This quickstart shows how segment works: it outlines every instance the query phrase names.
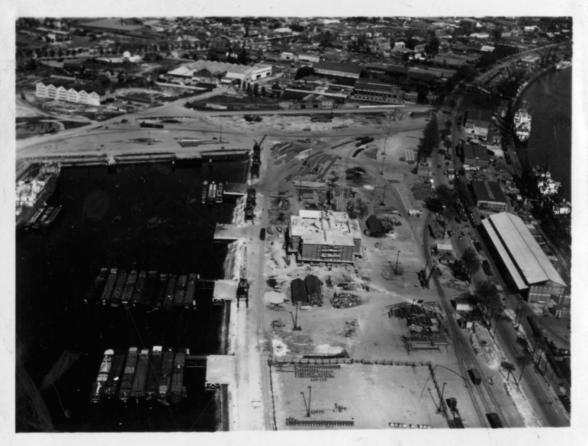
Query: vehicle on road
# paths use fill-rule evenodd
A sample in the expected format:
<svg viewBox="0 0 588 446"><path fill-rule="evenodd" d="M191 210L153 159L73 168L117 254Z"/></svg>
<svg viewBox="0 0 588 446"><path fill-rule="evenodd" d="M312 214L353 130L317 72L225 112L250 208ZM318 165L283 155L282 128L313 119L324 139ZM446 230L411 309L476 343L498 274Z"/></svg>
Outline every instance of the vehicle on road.
<svg viewBox="0 0 588 446"><path fill-rule="evenodd" d="M261 228L260 231L259 237L261 241L264 241L266 237L266 230L265 228Z"/></svg>
<svg viewBox="0 0 588 446"><path fill-rule="evenodd" d="M478 385L482 382L481 376L480 373L477 368L472 368L468 370L468 374L473 384Z"/></svg>

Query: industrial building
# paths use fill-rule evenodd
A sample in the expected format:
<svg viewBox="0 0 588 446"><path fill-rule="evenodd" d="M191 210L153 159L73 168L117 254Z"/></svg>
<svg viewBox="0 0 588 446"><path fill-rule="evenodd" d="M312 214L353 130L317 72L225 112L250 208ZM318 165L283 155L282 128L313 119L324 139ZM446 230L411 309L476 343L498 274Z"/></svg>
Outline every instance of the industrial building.
<svg viewBox="0 0 588 446"><path fill-rule="evenodd" d="M272 76L272 65L258 64L252 66L213 61L197 60L199 61L184 64L168 72L167 75L170 79L185 83L193 83L196 79L204 70L215 77L222 77L229 81L238 80L242 82L249 82Z"/></svg>
<svg viewBox="0 0 588 446"><path fill-rule="evenodd" d="M482 220L482 227L489 243L493 248L496 258L500 260L499 264L506 273L515 289L524 295L530 303L537 303L545 306L552 300L559 301L565 293L567 285L556 270L521 218L516 215L506 212L500 212Z"/></svg>
<svg viewBox="0 0 588 446"><path fill-rule="evenodd" d="M68 89L63 86L56 86L52 84L46 85L41 82L37 82L36 87L35 94L37 97L83 104L98 106L100 105L100 95L94 91L89 93L84 90L79 91L73 88Z"/></svg>
<svg viewBox="0 0 588 446"><path fill-rule="evenodd" d="M463 149L463 165L464 169L469 170L478 170L479 168L483 168L489 165L490 161L490 156L487 151L484 147L478 144L472 143L466 143Z"/></svg>
<svg viewBox="0 0 588 446"><path fill-rule="evenodd" d="M360 254L361 244L361 232L358 220L349 218L346 212L308 210L300 210L298 215L291 216L288 232L287 249L289 254L295 254L298 261L307 262L346 263L352 263L355 255Z"/></svg>
<svg viewBox="0 0 588 446"><path fill-rule="evenodd" d="M499 184L494 181L472 181L472 188L476 201L476 205L480 211L501 212L506 210L507 204L507 199Z"/></svg>
<svg viewBox="0 0 588 446"><path fill-rule="evenodd" d="M351 63L342 63L324 62L320 62L314 66L314 70L316 74L327 76L330 76L338 78L345 78L357 80L360 76L361 71L361 67L359 65Z"/></svg>

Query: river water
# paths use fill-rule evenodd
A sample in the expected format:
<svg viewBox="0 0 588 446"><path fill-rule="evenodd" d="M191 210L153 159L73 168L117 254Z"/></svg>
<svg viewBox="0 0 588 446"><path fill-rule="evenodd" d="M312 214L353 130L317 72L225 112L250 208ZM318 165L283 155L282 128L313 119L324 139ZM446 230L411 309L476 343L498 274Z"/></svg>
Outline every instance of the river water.
<svg viewBox="0 0 588 446"><path fill-rule="evenodd" d="M522 161L527 157L530 166L541 165L546 165L553 178L562 183L561 192L566 199L570 199L571 195L571 104L572 82L572 69L549 72L538 79L527 88L522 97L527 102L529 111L533 118L531 135L526 149L522 149L521 157Z"/></svg>
<svg viewBox="0 0 588 446"><path fill-rule="evenodd" d="M223 308L211 304L211 292L202 292L197 296L198 310L159 311L151 312L141 308L113 308L82 304L82 299L101 267L158 271L180 274L195 272L205 279L222 278L227 246L212 241L215 222L230 222L235 202L228 202L211 206L201 205L201 182L206 178L236 182L244 181L246 165L243 161L217 162L212 167L196 165L173 167L169 164L148 164L119 167L115 174L102 167L64 168L49 204L63 204L63 212L46 233L32 232L16 234L16 308L17 354L19 361L38 389L47 373L64 351L79 357L54 385L39 391L56 431L210 431L216 428L218 420L215 392L204 390L205 368L186 369L185 380L189 397L178 405L164 406L159 403L91 405L89 399L104 349L113 348L117 352L126 352L131 345L142 348L160 345L177 349L187 347L193 355L223 354L219 337ZM30 420L35 418L27 404L31 395L17 394L17 431L45 430Z"/></svg>

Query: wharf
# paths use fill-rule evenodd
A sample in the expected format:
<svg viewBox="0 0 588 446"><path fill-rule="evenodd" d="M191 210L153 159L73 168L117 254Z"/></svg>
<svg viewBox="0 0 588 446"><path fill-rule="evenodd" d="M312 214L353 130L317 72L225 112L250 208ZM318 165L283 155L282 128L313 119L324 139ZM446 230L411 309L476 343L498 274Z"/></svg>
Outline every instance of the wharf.
<svg viewBox="0 0 588 446"><path fill-rule="evenodd" d="M229 241L229 242L247 238L249 234L251 226L241 226L234 224L225 224L217 223L215 228L214 237L214 241Z"/></svg>
<svg viewBox="0 0 588 446"><path fill-rule="evenodd" d="M234 389L236 381L236 364L234 355L208 355L206 358L206 371L205 384L206 388L211 389L217 388L223 385L228 385L230 390Z"/></svg>
<svg viewBox="0 0 588 446"><path fill-rule="evenodd" d="M244 183L235 183L227 182L226 184L225 182L223 194L226 196L234 196L238 197L245 196L247 192L247 185Z"/></svg>
<svg viewBox="0 0 588 446"><path fill-rule="evenodd" d="M238 286L238 281L227 279L222 279L214 281L213 301L230 301L235 300Z"/></svg>

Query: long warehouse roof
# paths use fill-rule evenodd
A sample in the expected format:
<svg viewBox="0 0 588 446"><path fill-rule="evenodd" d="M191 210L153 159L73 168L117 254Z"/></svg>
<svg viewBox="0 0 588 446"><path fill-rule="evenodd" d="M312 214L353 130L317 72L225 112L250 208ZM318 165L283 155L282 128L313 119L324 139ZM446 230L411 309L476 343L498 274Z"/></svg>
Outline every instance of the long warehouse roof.
<svg viewBox="0 0 588 446"><path fill-rule="evenodd" d="M520 217L507 212L501 212L488 217L484 225L486 229L514 279L516 277L504 256L510 257L510 262L520 274L528 285L549 281L566 286L565 283Z"/></svg>

